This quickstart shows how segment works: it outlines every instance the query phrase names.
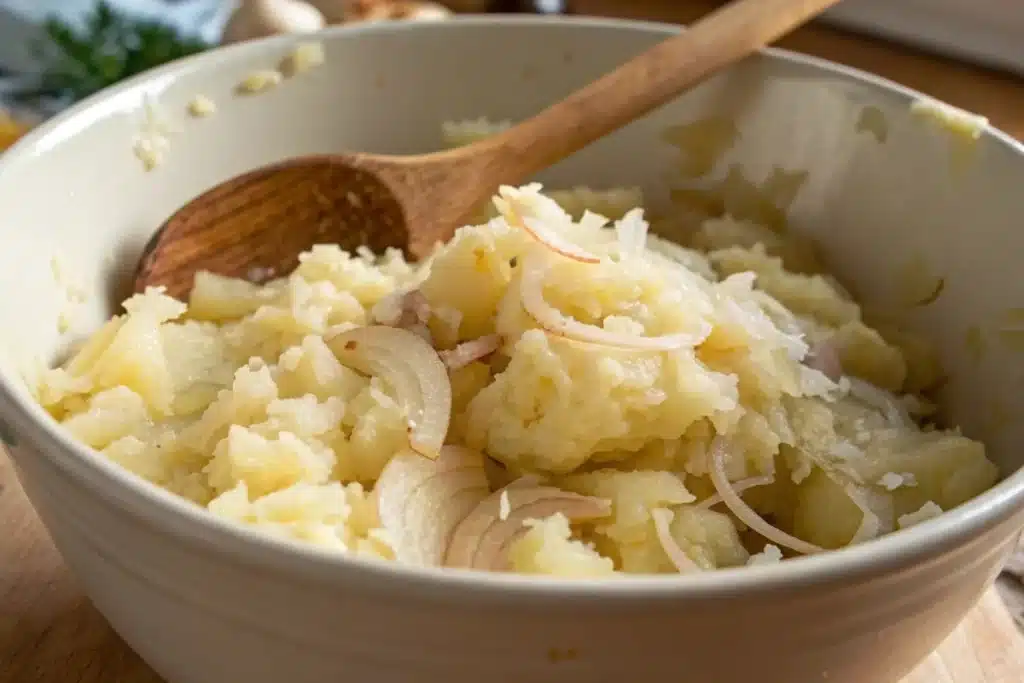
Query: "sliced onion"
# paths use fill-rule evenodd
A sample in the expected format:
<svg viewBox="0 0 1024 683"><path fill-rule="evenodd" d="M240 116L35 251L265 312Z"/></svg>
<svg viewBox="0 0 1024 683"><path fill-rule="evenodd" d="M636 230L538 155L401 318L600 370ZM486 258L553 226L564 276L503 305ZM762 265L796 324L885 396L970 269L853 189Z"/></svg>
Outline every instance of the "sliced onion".
<svg viewBox="0 0 1024 683"><path fill-rule="evenodd" d="M394 291L381 298L370 310L370 316L373 321L383 325L396 326L401 318L403 309L402 303L407 292L399 291Z"/></svg>
<svg viewBox="0 0 1024 683"><path fill-rule="evenodd" d="M645 253L649 224L644 218L644 211L638 207L627 212L620 220L615 223L615 230L620 250L624 256L639 257Z"/></svg>
<svg viewBox="0 0 1024 683"><path fill-rule="evenodd" d="M520 298L523 308L529 316L547 332L574 340L625 349L651 351L668 351L695 346L704 340L710 332L710 327L702 334L692 334L682 333L651 337L613 332L594 325L586 324L565 315L547 303L543 295L543 285L548 266L542 254L535 252L525 255L520 284Z"/></svg>
<svg viewBox="0 0 1024 683"><path fill-rule="evenodd" d="M402 328L414 333L433 347L433 339L428 324L432 315L431 306L425 296L418 290L392 292L380 300L371 310L371 318L378 323L389 326Z"/></svg>
<svg viewBox="0 0 1024 683"><path fill-rule="evenodd" d="M540 220L530 217L525 217L515 210L509 200L496 196L493 201L499 212L512 227L524 230L538 242L550 250L562 256L579 262L590 263L600 263L600 258L596 255L571 242L562 235Z"/></svg>
<svg viewBox="0 0 1024 683"><path fill-rule="evenodd" d="M491 492L484 469L484 456L478 452L464 447L448 445L442 448L437 460L428 460L413 452L403 452L393 457L384 468L374 488L381 525L393 540L395 556L398 561L421 566L441 566L455 527Z"/></svg>
<svg viewBox="0 0 1024 683"><path fill-rule="evenodd" d="M839 353L834 344L831 340L813 344L804 360L806 366L820 372L834 382L838 382L843 375L843 369Z"/></svg>
<svg viewBox="0 0 1024 683"><path fill-rule="evenodd" d="M421 324L425 325L429 322L432 313L430 304L423 293L418 290L412 290L403 297L403 318L399 321L399 325L403 326L407 324Z"/></svg>
<svg viewBox="0 0 1024 683"><path fill-rule="evenodd" d="M823 548L797 538L770 524L745 503L729 482L725 470L725 459L726 455L725 440L717 436L710 446L710 477L716 491L730 511L734 515L749 528L776 545L783 546L802 554L813 554L823 552Z"/></svg>
<svg viewBox="0 0 1024 683"><path fill-rule="evenodd" d="M730 483L732 489L739 495L749 489L773 484L775 480L774 476L768 475L752 477ZM696 508L707 509L724 502L722 497L716 493L703 500L694 505Z"/></svg>
<svg viewBox="0 0 1024 683"><path fill-rule="evenodd" d="M849 543L853 544L870 540L893 530L891 522L894 518L892 499L887 495L869 490L854 483L837 481L842 487L850 499L862 512L861 522ZM890 520L887 524L884 520Z"/></svg>
<svg viewBox="0 0 1024 683"><path fill-rule="evenodd" d="M434 342L432 334L428 326L423 324L416 324L405 328L420 338L433 348L434 346Z"/></svg>
<svg viewBox="0 0 1024 683"><path fill-rule="evenodd" d="M905 408L895 395L871 383L856 377L848 377L850 394L856 398L881 412L892 425L907 427L912 426L913 422Z"/></svg>
<svg viewBox="0 0 1024 683"><path fill-rule="evenodd" d="M501 347L501 339L499 335L491 334L476 339L461 343L453 349L439 352L440 357L450 372L456 370L496 352Z"/></svg>
<svg viewBox="0 0 1024 683"><path fill-rule="evenodd" d="M463 316L462 312L458 309L442 306L436 306L433 310L434 320L439 327L438 331L442 341L450 345L454 345L457 342Z"/></svg>
<svg viewBox="0 0 1024 683"><path fill-rule="evenodd" d="M382 298L371 310L371 317L380 324L396 327L407 327L418 324L423 325L429 322L432 312L430 304L421 291L417 290L409 291L395 291Z"/></svg>
<svg viewBox="0 0 1024 683"><path fill-rule="evenodd" d="M446 368L435 350L425 341L414 333L403 329L385 326L369 326L356 328L341 332L328 339L330 347L341 362L365 374L380 376L393 387L409 420L409 435L410 447L419 454L432 459L437 458L448 432L452 401L452 391Z"/></svg>
<svg viewBox="0 0 1024 683"><path fill-rule="evenodd" d="M500 571L507 570L507 549L528 530L524 523L530 519L543 519L562 512L572 523L607 517L612 511L608 501L567 492L552 487L513 483L485 498L459 525L455 531L445 557L445 566Z"/></svg>
<svg viewBox="0 0 1024 683"><path fill-rule="evenodd" d="M669 508L655 508L650 511L659 543L671 562L681 574L693 573L702 571L700 567L682 550L671 533L670 527L674 514Z"/></svg>

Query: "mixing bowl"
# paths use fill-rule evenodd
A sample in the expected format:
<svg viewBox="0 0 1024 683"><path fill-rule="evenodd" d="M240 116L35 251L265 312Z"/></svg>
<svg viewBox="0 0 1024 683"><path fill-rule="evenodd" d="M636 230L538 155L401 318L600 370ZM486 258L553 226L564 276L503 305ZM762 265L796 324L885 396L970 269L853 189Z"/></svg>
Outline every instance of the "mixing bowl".
<svg viewBox="0 0 1024 683"><path fill-rule="evenodd" d="M260 94L236 95L234 86L253 70L273 67L295 42L288 37L214 51L168 66L99 94L36 130L0 160L2 323L1 431L25 489L61 552L93 601L123 638L170 683L476 682L693 681L700 683L859 683L896 681L943 640L994 578L1024 519L1022 380L1023 231L1024 148L996 130L979 135L912 105L921 96L875 77L810 58L772 50L758 56L553 169L542 179L551 186L642 185L656 212L753 211L819 241L834 271L864 302L888 311L937 342L948 377L940 398L946 414L969 434L985 440L1005 479L993 490L937 519L857 547L779 564L681 577L635 577L588 582L412 569L363 561L262 537L222 522L137 478L72 440L32 401L24 380L111 314L143 246L164 217L205 188L255 166L295 155L347 149L397 153L430 151L441 145L441 121L479 117L520 119L669 34L673 27L617 21L480 18L420 25L389 23L331 30L316 38L326 46L326 64ZM927 306L903 306L909 272L943 278L942 296ZM132 150L141 141L166 148L161 162L148 172ZM199 93L217 103L216 114L188 119L185 105Z"/></svg>

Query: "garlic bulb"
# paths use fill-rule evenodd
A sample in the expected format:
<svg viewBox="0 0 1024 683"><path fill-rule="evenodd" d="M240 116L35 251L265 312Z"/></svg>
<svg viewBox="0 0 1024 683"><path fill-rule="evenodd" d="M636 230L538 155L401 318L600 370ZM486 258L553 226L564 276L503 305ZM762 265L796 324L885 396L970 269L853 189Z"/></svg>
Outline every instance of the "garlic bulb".
<svg viewBox="0 0 1024 683"><path fill-rule="evenodd" d="M326 21L323 15L316 7L302 0L241 0L225 27L221 42L225 44L260 38L279 34L312 32L320 30L326 26Z"/></svg>

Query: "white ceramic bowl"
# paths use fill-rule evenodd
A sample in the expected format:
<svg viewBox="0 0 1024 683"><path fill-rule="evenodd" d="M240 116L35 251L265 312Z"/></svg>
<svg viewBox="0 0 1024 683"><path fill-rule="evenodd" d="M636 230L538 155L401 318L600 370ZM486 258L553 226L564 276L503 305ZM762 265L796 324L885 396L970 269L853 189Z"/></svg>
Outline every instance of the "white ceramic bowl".
<svg viewBox="0 0 1024 683"><path fill-rule="evenodd" d="M777 168L810 174L788 211L790 227L820 239L836 272L868 302L892 300L901 267L915 258L946 278L942 298L906 320L938 342L949 374L944 405L966 432L985 439L1007 478L996 489L934 521L852 549L762 568L723 571L694 577L628 578L614 582L580 583L387 567L269 540L225 524L145 483L70 440L30 399L19 373L34 362L53 359L69 340L93 329L112 312L113 298L150 234L174 209L204 189L239 172L289 156L340 149L415 153L439 147L441 120L480 116L520 119L670 33L671 27L609 20L484 19L424 25L382 24L326 32L327 65L258 97L232 97L231 89L247 71L275 64L292 40L277 39L216 51L163 68L95 97L34 132L0 161L3 368L0 402L4 436L24 486L56 543L96 605L128 643L171 683L501 682L686 680L701 683L861 683L898 680L945 637L995 576L1021 523L1024 500L1022 437L1022 366L1007 310L1024 302L1023 253L1024 149L1005 135L989 130L966 155L943 127L908 113L915 94L876 78L809 58L774 51L757 57L549 172L550 184L640 184L664 207L669 184L684 182L675 171L679 152L662 141L666 126L714 117L735 122L741 136L716 161L716 173L735 163L755 182ZM147 94L180 126L163 166L147 174L130 151ZM69 334L60 335L57 322L72 284L89 294ZM208 120L185 121L183 107L198 92L216 99L220 111Z"/></svg>

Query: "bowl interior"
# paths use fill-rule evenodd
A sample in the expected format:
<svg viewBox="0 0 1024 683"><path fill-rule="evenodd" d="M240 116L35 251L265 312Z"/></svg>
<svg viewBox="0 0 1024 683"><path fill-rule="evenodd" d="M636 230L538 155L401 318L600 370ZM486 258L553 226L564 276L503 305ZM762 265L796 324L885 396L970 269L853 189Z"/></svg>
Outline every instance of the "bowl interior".
<svg viewBox="0 0 1024 683"><path fill-rule="evenodd" d="M113 313L144 244L167 215L207 187L253 167L296 155L344 150L404 153L429 151L441 147L441 121L473 118L522 119L667 35L668 27L617 22L472 19L414 27L396 25L338 29L325 33L326 64L257 95L237 95L234 86L253 70L275 67L294 45L294 39L276 39L206 54L121 85L39 129L0 161L0 198L3 220L0 268L10 289L0 301L0 323L6 330L0 352L4 380L26 397L22 382ZM1020 192L1024 185L1024 150L1000 133L986 133L973 142L933 119L911 113L914 94L811 59L767 53L742 64L542 175L548 187L641 185L652 213L687 216L696 206L748 214L818 240L834 273L867 305L884 310L937 344L948 376L941 397L949 418L989 445L991 456L1008 476L1024 462L1020 445L1024 426L1014 420L1024 405L1024 283L1017 258L1024 252ZM163 163L147 173L132 147L155 126L166 128L169 143ZM908 288L921 288L921 280L942 284L939 298L925 306L910 306ZM185 105L200 93L216 101L217 112L206 119L189 119Z"/></svg>

